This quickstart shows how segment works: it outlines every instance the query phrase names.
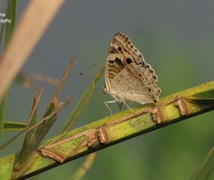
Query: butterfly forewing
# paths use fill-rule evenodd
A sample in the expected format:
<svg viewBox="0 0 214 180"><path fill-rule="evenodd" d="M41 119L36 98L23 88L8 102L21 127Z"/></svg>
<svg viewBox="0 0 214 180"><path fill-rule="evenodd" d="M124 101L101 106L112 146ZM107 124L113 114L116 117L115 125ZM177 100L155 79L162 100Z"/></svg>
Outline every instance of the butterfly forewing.
<svg viewBox="0 0 214 180"><path fill-rule="evenodd" d="M113 36L112 41L110 45L107 57L106 65L105 70L105 92L111 95L117 101L123 102L128 101L133 101L141 104L152 103L156 102L159 98L160 93L160 89L157 84L158 80L154 70L152 69L150 65L146 63L140 51L135 48L131 41L127 36L122 33L118 33Z"/></svg>

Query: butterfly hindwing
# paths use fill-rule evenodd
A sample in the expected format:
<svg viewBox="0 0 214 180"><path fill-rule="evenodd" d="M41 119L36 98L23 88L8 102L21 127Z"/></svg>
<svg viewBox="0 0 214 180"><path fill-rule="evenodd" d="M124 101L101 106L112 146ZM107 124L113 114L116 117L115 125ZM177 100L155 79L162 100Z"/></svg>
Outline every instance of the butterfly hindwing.
<svg viewBox="0 0 214 180"><path fill-rule="evenodd" d="M106 65L105 70L105 82L106 86L105 91L109 94L114 97L115 100L122 102L129 101L133 101L142 104L151 103L156 102L159 98L160 93L160 89L157 84L158 80L157 76L156 76L155 72L150 65L145 62L143 56L137 48L135 48L131 41L127 36L122 33L118 33L113 36L112 41L110 45L107 57Z"/></svg>

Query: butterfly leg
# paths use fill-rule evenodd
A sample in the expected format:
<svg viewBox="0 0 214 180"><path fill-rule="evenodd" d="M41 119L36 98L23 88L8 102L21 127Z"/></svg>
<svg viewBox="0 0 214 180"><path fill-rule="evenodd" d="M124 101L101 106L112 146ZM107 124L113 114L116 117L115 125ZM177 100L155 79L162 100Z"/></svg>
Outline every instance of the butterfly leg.
<svg viewBox="0 0 214 180"><path fill-rule="evenodd" d="M115 100L111 100L113 101L104 101L105 106L109 109L111 116L113 114L112 111L108 105L109 104L111 104L119 101Z"/></svg>
<svg viewBox="0 0 214 180"><path fill-rule="evenodd" d="M137 116L137 115L128 104L124 101L121 102L124 103L133 114L136 118Z"/></svg>

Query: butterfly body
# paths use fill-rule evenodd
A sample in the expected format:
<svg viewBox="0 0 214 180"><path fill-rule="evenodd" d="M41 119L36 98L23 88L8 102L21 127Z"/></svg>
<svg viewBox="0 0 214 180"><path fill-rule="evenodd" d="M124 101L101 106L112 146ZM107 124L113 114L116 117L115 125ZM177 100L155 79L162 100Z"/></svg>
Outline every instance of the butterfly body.
<svg viewBox="0 0 214 180"><path fill-rule="evenodd" d="M112 96L116 101L121 102L131 101L136 102L142 104L153 103L159 100L159 96L161 91L157 84L158 78L153 70L150 65L146 63L140 51L135 48L130 39L125 34L121 33L116 33L113 37L112 41L110 45L107 57L105 69L105 87L104 91Z"/></svg>

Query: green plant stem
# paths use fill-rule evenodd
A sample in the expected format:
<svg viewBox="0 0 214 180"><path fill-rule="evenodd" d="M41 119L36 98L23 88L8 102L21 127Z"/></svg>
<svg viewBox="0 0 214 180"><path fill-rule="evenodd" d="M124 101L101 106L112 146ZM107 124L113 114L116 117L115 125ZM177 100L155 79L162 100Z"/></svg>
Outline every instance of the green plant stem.
<svg viewBox="0 0 214 180"><path fill-rule="evenodd" d="M11 24L7 24L6 26L5 39L4 50L5 50L13 33L15 28L16 12L16 0L7 0L6 16L8 19L12 19ZM6 118L6 114L7 98L7 92L6 92L3 97L1 102L0 100L0 137L3 133L4 122Z"/></svg>
<svg viewBox="0 0 214 180"><path fill-rule="evenodd" d="M178 122L214 109L214 81L173 94L161 99L155 106L159 117L161 117L162 123L157 125L154 121L156 116L151 112L154 110L154 106L149 105L124 111L114 115L94 122L45 141L37 150L33 151L32 156L34 160L31 167L22 175L17 177L18 172L14 172L13 178L27 178L44 171L60 165L61 163L70 161L88 154L134 137L157 129L173 123ZM7 158L9 165L14 159L12 154L10 161L10 156L5 158ZM178 108L179 100L181 100L182 108ZM0 161L5 161L3 157Z"/></svg>

